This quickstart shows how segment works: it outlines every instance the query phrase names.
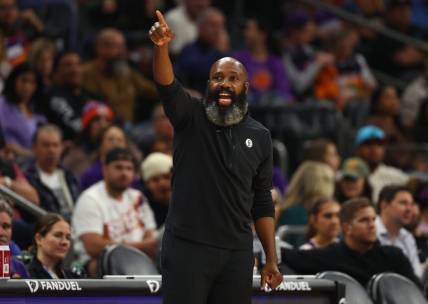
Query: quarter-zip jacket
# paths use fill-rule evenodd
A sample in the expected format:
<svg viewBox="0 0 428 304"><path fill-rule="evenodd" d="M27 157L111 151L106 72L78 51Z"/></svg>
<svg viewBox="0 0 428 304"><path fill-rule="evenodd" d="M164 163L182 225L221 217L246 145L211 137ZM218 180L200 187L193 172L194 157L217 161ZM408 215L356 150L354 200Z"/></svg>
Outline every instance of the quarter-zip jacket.
<svg viewBox="0 0 428 304"><path fill-rule="evenodd" d="M191 97L183 88L178 81L174 80L173 84L166 86L157 85L167 115L174 127L174 148L172 185L173 191L172 198L165 226L177 236L196 242L227 249L249 249L252 245L252 237L251 222L261 217L274 217L274 210L271 196L272 178L272 145L269 131L247 114L239 124L224 128L216 126L207 119L202 100Z"/></svg>

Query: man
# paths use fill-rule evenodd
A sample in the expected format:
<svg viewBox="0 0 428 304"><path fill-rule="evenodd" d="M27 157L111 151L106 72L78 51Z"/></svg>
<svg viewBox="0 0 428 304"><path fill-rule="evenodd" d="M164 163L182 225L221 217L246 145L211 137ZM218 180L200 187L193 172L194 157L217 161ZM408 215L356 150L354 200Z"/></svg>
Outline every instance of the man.
<svg viewBox="0 0 428 304"><path fill-rule="evenodd" d="M156 11L159 20L150 30L150 37L154 44L153 74L167 115L174 128L174 152L173 191L162 247L162 275L164 303L250 303L254 259L252 251L252 220L267 256L266 264L261 273L262 288L276 288L282 280L277 264L274 236L274 211L271 194L272 182L272 146L269 131L248 115L246 96L248 89L247 73L241 63L229 57L220 59L211 66L206 99L201 101L188 95L174 76L168 50L168 45L173 36L161 13Z"/></svg>
<svg viewBox="0 0 428 304"><path fill-rule="evenodd" d="M154 258L158 242L154 230L156 226L152 211L141 192L130 187L134 179L135 165L133 157L130 151L124 148L114 148L106 154L103 165L103 180L92 186L82 193L78 200L72 221L72 225L75 232L76 240L75 249L79 256L80 261L85 264L89 274L94 277L96 271L96 260L107 246L113 244L124 244L137 248Z"/></svg>
<svg viewBox="0 0 428 304"><path fill-rule="evenodd" d="M376 212L371 202L364 198L358 198L348 201L341 207L340 216L342 231L344 236L344 240L340 242L321 249L305 250L299 250L281 249L283 260L287 265L300 274L313 274L324 271L330 270L343 272L353 277L364 286L365 286L373 275L384 272L395 272L404 276L410 279L420 286L419 280L415 275L409 261L404 255L400 249L392 246L381 246L376 237Z"/></svg>
<svg viewBox="0 0 428 304"><path fill-rule="evenodd" d="M48 112L44 113L49 121L56 124L63 130L65 139L75 139L82 129L82 125L80 119L84 107L87 102L96 98L96 96L88 91L82 88L82 65L80 55L74 51L64 51L55 57L54 70L54 84L48 92L47 103L46 107Z"/></svg>
<svg viewBox="0 0 428 304"><path fill-rule="evenodd" d="M147 156L141 165L141 175L143 179L145 187L145 191L144 192L154 213L156 221L158 227L160 227L164 224L168 211L169 205L171 198L171 182L172 166L173 164L171 156L163 153L156 152Z"/></svg>
<svg viewBox="0 0 428 304"><path fill-rule="evenodd" d="M391 185L383 188L379 196L378 206L380 215L376 219L376 227L378 239L382 245L389 245L399 247L411 263L414 271L418 277L422 277L422 270L418 255L418 251L415 239L411 233L407 231L404 227L412 222L412 214L415 203L411 191L404 186L397 186Z"/></svg>
<svg viewBox="0 0 428 304"><path fill-rule="evenodd" d="M47 211L61 214L65 219L70 220L74 207L76 201L79 194L79 186L77 180L70 171L62 167L60 163L63 149L62 132L56 125L47 124L39 128L36 132L33 139L33 152L36 160L25 170L25 174L29 182L37 191L40 198L40 206Z"/></svg>
<svg viewBox="0 0 428 304"><path fill-rule="evenodd" d="M368 178L369 183L372 188L372 198L373 202L377 202L380 191L385 186L393 184L400 185L407 183L409 176L397 168L388 166L383 163L385 154L385 145L386 143L385 134L383 130L373 125L367 125L359 129L356 136L356 141L357 147L356 154L369 164L371 173Z"/></svg>
<svg viewBox="0 0 428 304"><path fill-rule="evenodd" d="M153 102L157 100L156 90L152 82L144 78L131 68L126 59L126 43L125 38L120 31L113 29L104 29L97 36L95 45L96 57L97 58L83 66L83 84L84 88L102 97L112 108L114 112L120 119L133 122L134 116L135 105L137 101Z"/></svg>
<svg viewBox="0 0 428 304"><path fill-rule="evenodd" d="M207 85L206 80L209 75L210 68L214 62L223 57L229 49L229 39L225 24L225 16L221 11L215 8L207 8L202 12L198 18L198 36L196 41L185 46L182 50L175 63L176 72L179 79L187 86L204 95Z"/></svg>
<svg viewBox="0 0 428 304"><path fill-rule="evenodd" d="M11 258L10 261L10 277L13 279L25 278L29 278L29 275L23 263L16 259L15 256L20 253L19 247L18 247L11 241L12 235L12 224L13 212L9 202L4 198L0 196L0 245L6 245L10 247Z"/></svg>

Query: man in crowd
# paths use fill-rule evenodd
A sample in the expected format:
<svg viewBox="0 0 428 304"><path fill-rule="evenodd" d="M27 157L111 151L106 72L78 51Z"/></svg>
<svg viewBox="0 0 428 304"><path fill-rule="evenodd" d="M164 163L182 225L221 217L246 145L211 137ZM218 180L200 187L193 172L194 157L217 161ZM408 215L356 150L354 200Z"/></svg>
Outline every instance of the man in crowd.
<svg viewBox="0 0 428 304"><path fill-rule="evenodd" d="M134 178L135 170L135 161L130 151L125 148L114 148L106 154L103 165L103 180L90 187L79 197L73 217L72 224L76 238L75 250L79 255L80 262L84 263L89 274L94 276L97 268L96 260L108 245L117 244L122 244L134 247L154 258L158 247L158 240L155 233L156 225L153 213L146 199L140 191L130 188Z"/></svg>

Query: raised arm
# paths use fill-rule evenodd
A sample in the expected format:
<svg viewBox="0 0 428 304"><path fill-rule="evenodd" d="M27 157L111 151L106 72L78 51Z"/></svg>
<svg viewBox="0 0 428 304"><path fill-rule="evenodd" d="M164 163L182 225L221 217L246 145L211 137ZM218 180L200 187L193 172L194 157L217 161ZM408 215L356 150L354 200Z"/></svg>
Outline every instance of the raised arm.
<svg viewBox="0 0 428 304"><path fill-rule="evenodd" d="M161 12L157 9L156 14L159 20L151 28L149 32L150 38L155 45L154 49L153 68L154 80L159 84L164 85L168 85L172 83L174 79L173 67L169 56L168 43L174 38L174 34L169 28Z"/></svg>

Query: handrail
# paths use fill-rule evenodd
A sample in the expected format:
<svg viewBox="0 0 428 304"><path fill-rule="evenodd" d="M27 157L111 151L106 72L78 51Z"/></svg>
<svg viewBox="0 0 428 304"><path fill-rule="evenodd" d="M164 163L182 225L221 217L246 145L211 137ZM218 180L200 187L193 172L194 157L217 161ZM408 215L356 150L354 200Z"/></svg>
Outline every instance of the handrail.
<svg viewBox="0 0 428 304"><path fill-rule="evenodd" d="M5 186L4 185L0 185L0 194L6 196L12 200L18 206L22 209L28 212L38 218L43 216L47 214L47 211L39 207L25 198L11 190Z"/></svg>
<svg viewBox="0 0 428 304"><path fill-rule="evenodd" d="M361 26L372 29L388 37L406 44L412 45L422 51L428 53L428 45L426 42L414 38L396 31L385 26L367 19L356 14L351 13L343 9L331 4L318 0L299 0L306 4L317 8L323 10L327 11L343 19Z"/></svg>

